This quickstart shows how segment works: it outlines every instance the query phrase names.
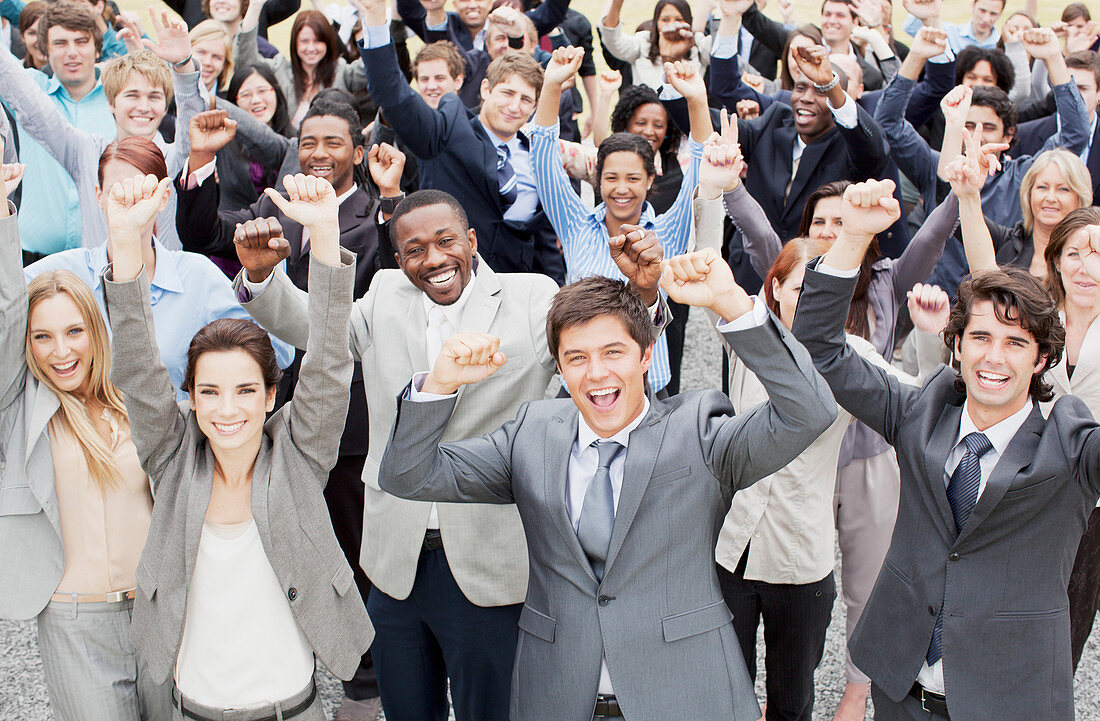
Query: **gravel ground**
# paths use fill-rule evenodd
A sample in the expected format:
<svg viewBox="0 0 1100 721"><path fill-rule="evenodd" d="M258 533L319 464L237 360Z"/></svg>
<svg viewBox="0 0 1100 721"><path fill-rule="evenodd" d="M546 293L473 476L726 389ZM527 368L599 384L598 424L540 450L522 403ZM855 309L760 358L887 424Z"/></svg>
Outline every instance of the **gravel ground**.
<svg viewBox="0 0 1100 721"><path fill-rule="evenodd" d="M0 721L47 721L53 718L50 711L32 622L0 621L0 713ZM830 721L843 689L844 610L838 596L828 633L824 658L816 673L817 687L814 721ZM684 389L720 387L719 345L702 312L693 312L688 331L688 345L684 362ZM1075 679L1075 697L1077 717L1080 721L1100 721L1100 630L1091 637ZM326 672L319 674L323 698L330 716L334 713L341 695L339 683ZM762 670L757 683L758 698L764 699L762 654L757 666ZM762 637L758 642L758 649L763 650Z"/></svg>

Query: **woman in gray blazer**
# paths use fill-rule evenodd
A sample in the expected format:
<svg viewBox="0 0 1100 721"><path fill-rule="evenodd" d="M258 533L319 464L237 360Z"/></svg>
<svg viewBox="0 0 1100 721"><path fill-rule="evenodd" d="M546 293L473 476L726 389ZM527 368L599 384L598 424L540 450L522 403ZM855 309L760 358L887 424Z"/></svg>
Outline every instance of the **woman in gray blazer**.
<svg viewBox="0 0 1100 721"><path fill-rule="evenodd" d="M167 690L153 684L130 642L136 568L152 516L152 494L148 478L139 463L121 393L108 379L110 354L106 324L89 287L69 271L46 272L26 284L22 271L20 242L14 209L7 200L23 176L22 164L0 165L0 359L0 537L0 618L36 619L40 652L54 718L60 721L110 721L167 720Z"/></svg>
<svg viewBox="0 0 1100 721"><path fill-rule="evenodd" d="M267 335L250 320L218 320L204 327L191 342L184 384L191 401L179 406L156 347L146 275L142 268L140 235L166 201L170 180L139 175L112 186L106 205L114 259L104 281L114 339L112 376L133 408L134 443L158 495L148 539L137 568L138 599L133 620L134 644L158 681L172 677L175 718L219 718L229 708L249 710L236 718L325 719L313 678L318 657L336 676L350 680L374 634L343 554L333 534L322 492L336 458L348 401L352 365L346 336L354 275L353 257L340 249L336 193L325 180L301 175L283 178L289 200L268 189L275 205L310 232L310 334L294 400L271 415L279 373ZM280 254L284 239L267 241L265 218L244 224L237 239Z"/></svg>

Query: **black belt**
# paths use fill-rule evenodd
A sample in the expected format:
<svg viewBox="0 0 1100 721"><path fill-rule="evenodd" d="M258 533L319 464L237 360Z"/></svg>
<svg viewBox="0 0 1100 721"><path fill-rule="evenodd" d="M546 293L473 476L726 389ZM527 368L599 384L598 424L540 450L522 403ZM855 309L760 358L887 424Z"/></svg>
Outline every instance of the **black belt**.
<svg viewBox="0 0 1100 721"><path fill-rule="evenodd" d="M939 715L945 718L949 718L946 697L942 694L933 692L926 689L918 683L914 683L913 687L909 690L909 695L921 702L922 709L927 712Z"/></svg>
<svg viewBox="0 0 1100 721"><path fill-rule="evenodd" d="M192 719L196 721L221 721L216 719L205 716L189 707L177 689L173 687L174 705L178 708L185 719ZM316 681L312 681L310 694L300 703L290 708L283 709L281 717L284 721L299 715L309 708L317 697ZM253 721L278 721L279 717L273 711L269 715L258 718Z"/></svg>
<svg viewBox="0 0 1100 721"><path fill-rule="evenodd" d="M422 546L422 552L426 552L443 548L443 543L440 530L436 529L428 529L425 534Z"/></svg>
<svg viewBox="0 0 1100 721"><path fill-rule="evenodd" d="M594 718L621 718L622 714L616 696L612 695L598 694L593 715Z"/></svg>

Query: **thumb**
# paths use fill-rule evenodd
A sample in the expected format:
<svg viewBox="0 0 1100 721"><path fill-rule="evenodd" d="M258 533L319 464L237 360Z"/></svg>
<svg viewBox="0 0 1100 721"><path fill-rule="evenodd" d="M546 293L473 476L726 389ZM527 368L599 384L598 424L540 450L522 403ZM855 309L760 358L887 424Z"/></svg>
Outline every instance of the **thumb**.
<svg viewBox="0 0 1100 721"><path fill-rule="evenodd" d="M283 198L281 194L276 191L272 188L267 188L263 191L272 201L280 211L289 216L289 211L291 206L290 202Z"/></svg>

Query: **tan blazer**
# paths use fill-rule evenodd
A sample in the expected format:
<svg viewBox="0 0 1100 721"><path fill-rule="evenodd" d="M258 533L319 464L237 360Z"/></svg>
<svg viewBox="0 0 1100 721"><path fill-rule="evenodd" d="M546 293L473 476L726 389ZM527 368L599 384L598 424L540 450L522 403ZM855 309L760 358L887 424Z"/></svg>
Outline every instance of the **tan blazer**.
<svg viewBox="0 0 1100 721"><path fill-rule="evenodd" d="M309 320L318 330L306 351L293 400L268 417L252 477L252 512L265 552L297 622L319 660L341 679L351 679L374 634L349 566L335 538L322 492L335 462L349 399L352 364L345 339L354 277L354 255L342 249L343 267L335 268L311 261L309 285L320 301ZM155 501L151 526L136 572L138 591L132 619L132 641L157 683L166 681L174 667L182 634L188 591L213 482L214 455L188 404L179 404L156 346L147 282L143 274L130 282L112 283L110 267L103 281L113 334L111 379L125 395L133 439L143 466L155 484Z"/></svg>
<svg viewBox="0 0 1100 721"><path fill-rule="evenodd" d="M407 599L413 585L432 503L400 499L381 490L377 482L378 469L397 411L396 399L415 373L430 370L426 346L427 319L422 294L399 269L378 271L367 293L354 303L351 319L352 358L362 362L369 419L369 450L363 473L365 488L363 545L359 562L374 585L392 598ZM542 398L557 369L545 341L545 315L558 286L549 278L538 274L495 273L478 257L475 283L464 309L460 329L498 335L508 363L486 381L462 388L443 440L459 440L487 433L513 417L523 402ZM528 555L521 521L515 505L441 503L437 505L439 524L450 570L467 599L481 607L521 603L527 589ZM301 349L308 339L308 297L279 270L265 290L244 306L266 330Z"/></svg>

